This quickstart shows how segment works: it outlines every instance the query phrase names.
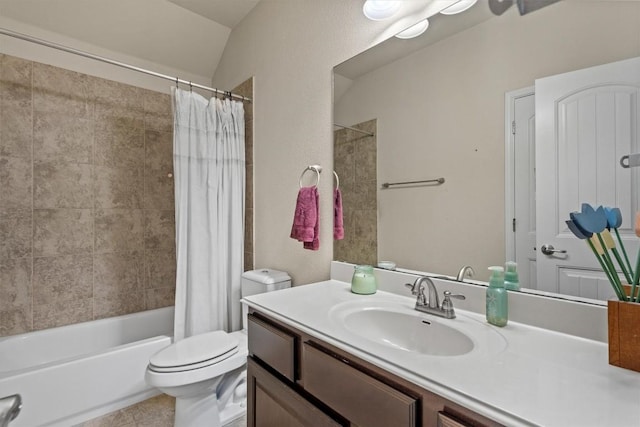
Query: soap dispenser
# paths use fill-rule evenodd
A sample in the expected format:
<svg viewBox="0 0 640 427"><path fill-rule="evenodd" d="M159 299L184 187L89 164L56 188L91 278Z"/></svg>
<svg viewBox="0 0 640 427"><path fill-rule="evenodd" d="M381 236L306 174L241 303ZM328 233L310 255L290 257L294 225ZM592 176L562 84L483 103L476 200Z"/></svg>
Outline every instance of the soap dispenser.
<svg viewBox="0 0 640 427"><path fill-rule="evenodd" d="M513 261L507 261L505 265L505 274L504 281L505 289L513 291L520 291L520 287L517 269L517 263Z"/></svg>
<svg viewBox="0 0 640 427"><path fill-rule="evenodd" d="M496 326L502 327L506 325L508 320L508 295L504 285L504 268L500 266L493 266L488 269L492 272L489 281L489 286L486 292L486 318L488 322Z"/></svg>

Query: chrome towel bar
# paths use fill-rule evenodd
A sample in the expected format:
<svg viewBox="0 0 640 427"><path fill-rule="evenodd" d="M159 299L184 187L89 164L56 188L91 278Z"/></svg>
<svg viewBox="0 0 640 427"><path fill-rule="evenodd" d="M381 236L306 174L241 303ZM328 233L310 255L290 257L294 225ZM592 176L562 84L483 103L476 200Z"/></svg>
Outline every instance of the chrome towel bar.
<svg viewBox="0 0 640 427"><path fill-rule="evenodd" d="M391 186L410 185L428 183L433 183L442 184L445 182L445 178L441 177L441 178L427 180L413 181L404 182L388 183L383 183L381 186L382 189L387 189L391 187Z"/></svg>

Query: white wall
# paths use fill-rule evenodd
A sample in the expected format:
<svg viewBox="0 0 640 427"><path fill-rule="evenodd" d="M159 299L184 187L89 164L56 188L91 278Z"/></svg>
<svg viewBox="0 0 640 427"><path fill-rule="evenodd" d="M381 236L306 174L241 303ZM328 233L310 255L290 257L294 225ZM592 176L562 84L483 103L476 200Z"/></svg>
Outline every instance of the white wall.
<svg viewBox="0 0 640 427"><path fill-rule="evenodd" d="M232 32L213 80L215 86L232 87L250 77L255 76L254 96L255 210L255 266L282 269L290 272L296 285L328 278L332 251L332 181L330 173L332 162L332 70L334 66L405 28L411 23L453 3L445 0L403 2L402 19L393 23L368 21L362 14L362 1L328 0L263 0ZM320 183L321 211L320 250L316 252L303 250L301 244L289 238L300 174L307 165L317 163L327 168Z"/></svg>
<svg viewBox="0 0 640 427"><path fill-rule="evenodd" d="M504 263L504 92L532 85L537 78L640 55L640 2L592 2L564 1L521 17L515 8L466 31L423 49L407 57L369 73L354 81L336 106L336 120L347 125L378 118L378 182L408 181L442 177L447 179L443 186L379 191L379 257L390 259L405 267L454 275L463 264L472 264L480 277L486 277L486 266Z"/></svg>

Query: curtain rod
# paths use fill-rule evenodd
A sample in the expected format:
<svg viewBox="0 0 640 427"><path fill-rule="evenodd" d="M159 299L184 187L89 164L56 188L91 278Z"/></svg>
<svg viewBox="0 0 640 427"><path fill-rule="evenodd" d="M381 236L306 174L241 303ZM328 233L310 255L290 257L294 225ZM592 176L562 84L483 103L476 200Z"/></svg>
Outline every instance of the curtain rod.
<svg viewBox="0 0 640 427"><path fill-rule="evenodd" d="M245 101L251 102L251 99L244 96L194 83L190 81L185 80L145 69L107 58L58 44L2 28L0 28L0 34L16 38L73 54L124 68L175 82L176 84L181 83L190 87L194 87L218 94L222 94Z"/></svg>
<svg viewBox="0 0 640 427"><path fill-rule="evenodd" d="M354 127L347 126L336 123L333 125L341 128L350 130L364 134L368 136L376 136L374 135L376 134L372 133L358 129Z"/></svg>

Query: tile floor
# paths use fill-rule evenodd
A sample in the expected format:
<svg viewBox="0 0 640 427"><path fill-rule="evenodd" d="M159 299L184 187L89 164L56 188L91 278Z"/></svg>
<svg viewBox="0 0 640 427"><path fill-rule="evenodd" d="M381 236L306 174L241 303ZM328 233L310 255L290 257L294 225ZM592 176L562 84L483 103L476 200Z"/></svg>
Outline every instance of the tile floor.
<svg viewBox="0 0 640 427"><path fill-rule="evenodd" d="M173 427L175 400L167 395L160 395L155 397L131 406L84 423L75 427ZM245 415L244 417L235 420L224 427L246 427L247 423Z"/></svg>

